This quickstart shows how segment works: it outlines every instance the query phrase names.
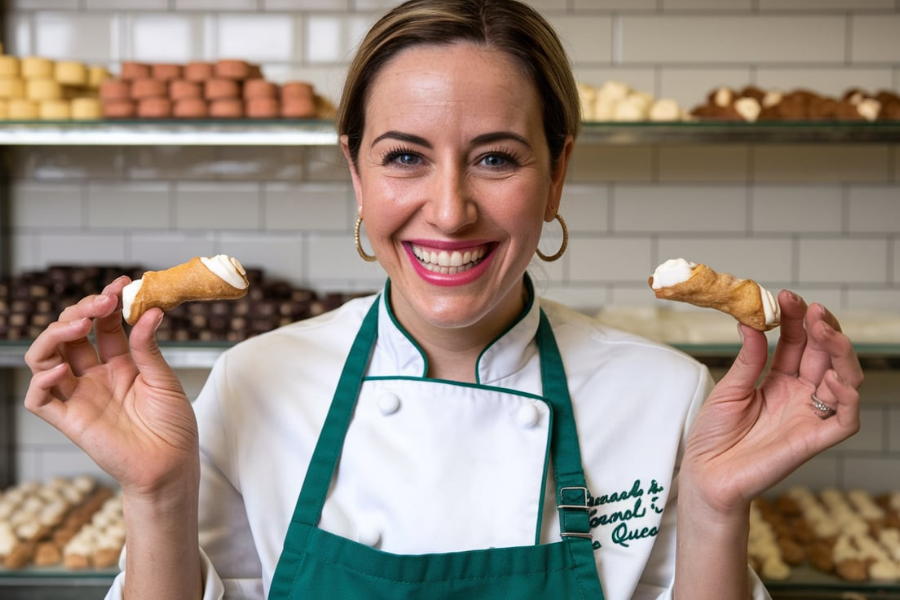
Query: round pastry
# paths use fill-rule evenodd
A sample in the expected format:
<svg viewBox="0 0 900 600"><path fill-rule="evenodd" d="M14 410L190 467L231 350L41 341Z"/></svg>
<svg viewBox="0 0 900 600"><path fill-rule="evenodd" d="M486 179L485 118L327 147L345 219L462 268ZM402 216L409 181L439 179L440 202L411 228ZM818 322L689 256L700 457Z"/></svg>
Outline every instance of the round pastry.
<svg viewBox="0 0 900 600"><path fill-rule="evenodd" d="M150 98L164 98L168 96L167 82L150 78L145 79L136 79L132 81L131 89L132 99L139 100Z"/></svg>
<svg viewBox="0 0 900 600"><path fill-rule="evenodd" d="M280 107L280 103L277 99L269 97L259 97L246 100L245 105L247 118L264 119L274 119L279 117L281 113Z"/></svg>
<svg viewBox="0 0 900 600"><path fill-rule="evenodd" d="M283 84L281 88L281 99L284 101L299 99L305 100L314 98L314 89L313 85L307 82L297 81L290 81Z"/></svg>
<svg viewBox="0 0 900 600"><path fill-rule="evenodd" d="M14 120L32 120L39 118L39 108L37 103L30 100L19 98L9 100L8 105L9 119Z"/></svg>
<svg viewBox="0 0 900 600"><path fill-rule="evenodd" d="M111 79L102 82L99 87L99 97L103 100L127 100L131 98L131 82L126 80L118 79Z"/></svg>
<svg viewBox="0 0 900 600"><path fill-rule="evenodd" d="M98 88L103 82L112 78L112 75L107 68L100 66L92 66L88 68L88 78L87 85L92 88Z"/></svg>
<svg viewBox="0 0 900 600"><path fill-rule="evenodd" d="M151 70L149 65L142 63L131 61L122 62L121 68L120 77L127 80L146 79L151 77Z"/></svg>
<svg viewBox="0 0 900 600"><path fill-rule="evenodd" d="M10 99L19 98L25 98L26 93L25 80L18 78L0 78L0 98Z"/></svg>
<svg viewBox="0 0 900 600"><path fill-rule="evenodd" d="M112 119L128 119L136 117L136 106L134 102L130 100L111 100L102 102L102 117Z"/></svg>
<svg viewBox="0 0 900 600"><path fill-rule="evenodd" d="M8 100L4 99L0 99L0 120L4 120L9 118L9 113Z"/></svg>
<svg viewBox="0 0 900 600"><path fill-rule="evenodd" d="M138 100L137 113L138 118L171 118L172 114L172 101L165 97L151 97Z"/></svg>
<svg viewBox="0 0 900 600"><path fill-rule="evenodd" d="M186 98L175 101L173 107L173 116L177 118L194 119L207 118L209 113L207 102L201 98Z"/></svg>
<svg viewBox="0 0 900 600"><path fill-rule="evenodd" d="M151 77L159 80L168 81L181 78L183 70L182 66L178 64L165 63L151 64Z"/></svg>
<svg viewBox="0 0 900 600"><path fill-rule="evenodd" d="M0 78L7 78L18 77L20 72L20 62L18 58L14 56L0 55Z"/></svg>
<svg viewBox="0 0 900 600"><path fill-rule="evenodd" d="M21 59L20 64L20 70L21 76L27 79L35 78L44 79L49 79L54 77L54 62L48 59L40 57L26 57Z"/></svg>
<svg viewBox="0 0 900 600"><path fill-rule="evenodd" d="M169 82L169 97L174 101L193 98L202 98L203 94L203 90L201 84L183 79L176 79Z"/></svg>
<svg viewBox="0 0 900 600"><path fill-rule="evenodd" d="M206 81L204 88L204 95L207 100L232 99L240 98L240 84L235 80L217 78Z"/></svg>
<svg viewBox="0 0 900 600"><path fill-rule="evenodd" d="M71 118L77 120L94 120L102 118L101 101L97 98L83 97L74 99L70 101L71 114Z"/></svg>
<svg viewBox="0 0 900 600"><path fill-rule="evenodd" d="M184 67L183 74L185 80L196 82L203 82L214 77L214 67L212 63L204 62L191 62Z"/></svg>
<svg viewBox="0 0 900 600"><path fill-rule="evenodd" d="M247 61L239 60L224 59L216 62L214 66L215 77L217 78L241 81L249 78L252 73L251 66Z"/></svg>
<svg viewBox="0 0 900 600"><path fill-rule="evenodd" d="M317 114L315 100L312 98L307 99L297 98L287 98L282 100L281 116L285 118L296 118L300 119L311 118L315 118Z"/></svg>
<svg viewBox="0 0 900 600"><path fill-rule="evenodd" d="M26 82L26 97L31 100L38 101L55 100L62 98L62 90L60 84L56 81L52 79L28 79Z"/></svg>
<svg viewBox="0 0 900 600"><path fill-rule="evenodd" d="M209 107L209 116L213 118L224 118L228 119L235 118L242 118L244 115L244 103L240 99L232 98L225 98L211 101Z"/></svg>
<svg viewBox="0 0 900 600"><path fill-rule="evenodd" d="M251 79L244 82L243 89L244 98L248 100L255 98L271 98L275 99L279 98L279 86L273 82L262 79Z"/></svg>
<svg viewBox="0 0 900 600"><path fill-rule="evenodd" d="M88 72L86 66L82 63L74 61L61 61L56 63L55 68L55 79L61 84L67 85L82 86L87 85L88 81Z"/></svg>
<svg viewBox="0 0 900 600"><path fill-rule="evenodd" d="M69 120L71 113L69 102L65 100L44 100L39 103L39 118L43 120Z"/></svg>

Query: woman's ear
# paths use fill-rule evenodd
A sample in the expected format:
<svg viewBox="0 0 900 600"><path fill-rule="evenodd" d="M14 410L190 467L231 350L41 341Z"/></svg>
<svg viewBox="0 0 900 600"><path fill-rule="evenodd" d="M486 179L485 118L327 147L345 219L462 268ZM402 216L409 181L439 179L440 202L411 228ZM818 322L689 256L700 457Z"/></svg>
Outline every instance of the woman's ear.
<svg viewBox="0 0 900 600"><path fill-rule="evenodd" d="M341 148L347 162L351 177L353 187L357 202L358 213L361 215L362 211L362 194L361 183L356 165L352 158L349 147L348 139L348 135L341 135L339 140Z"/></svg>
<svg viewBox="0 0 900 600"><path fill-rule="evenodd" d="M548 222L553 220L559 208L563 188L566 178L568 165L574 148L574 139L571 135L566 137L562 151L559 157L552 166L550 186L544 219Z"/></svg>

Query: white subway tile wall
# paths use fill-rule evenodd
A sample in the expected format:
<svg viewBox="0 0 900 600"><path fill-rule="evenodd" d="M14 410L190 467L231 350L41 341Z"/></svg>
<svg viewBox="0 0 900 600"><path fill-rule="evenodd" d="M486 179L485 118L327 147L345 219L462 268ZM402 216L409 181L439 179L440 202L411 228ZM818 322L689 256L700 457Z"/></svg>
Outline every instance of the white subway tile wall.
<svg viewBox="0 0 900 600"><path fill-rule="evenodd" d="M570 225L570 249L559 262L532 264L538 291L587 312L618 305L657 306L645 280L656 264L671 256L687 256L756 279L773 288L787 287L840 311L900 308L900 150L897 145L720 144L690 145L577 146L561 210ZM382 286L384 274L378 266L360 261L352 244L356 202L343 157L338 148L87 147L24 147L11 152L11 245L14 272L41 269L56 263L138 263L155 270L181 261L185 255L231 252L270 275L324 291L367 291ZM895 0L532 0L560 31L578 80L598 86L611 78L692 109L718 86L811 89L836 96L851 88L900 90L900 3ZM6 3L4 44L9 53L104 64L116 72L121 61L176 62L241 58L258 62L272 80L307 79L336 101L348 62L365 29L395 0L16 0ZM861 434L804 465L777 490L792 485L865 487L877 492L900 488L900 375L876 370L865 383ZM75 446L20 407L29 373L16 369L19 478L26 479L97 470ZM552 253L560 241L559 225L548 222L540 247ZM191 394L200 389L206 370L180 371Z"/></svg>

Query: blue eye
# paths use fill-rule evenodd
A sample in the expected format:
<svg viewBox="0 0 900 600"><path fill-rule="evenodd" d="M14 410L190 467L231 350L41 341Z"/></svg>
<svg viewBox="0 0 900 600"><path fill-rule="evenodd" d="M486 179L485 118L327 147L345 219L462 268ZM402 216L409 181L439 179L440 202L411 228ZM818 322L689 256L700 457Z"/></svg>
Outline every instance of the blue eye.
<svg viewBox="0 0 900 600"><path fill-rule="evenodd" d="M498 154L491 154L483 157L483 162L486 166L495 167L499 167L506 166L509 161L506 157Z"/></svg>

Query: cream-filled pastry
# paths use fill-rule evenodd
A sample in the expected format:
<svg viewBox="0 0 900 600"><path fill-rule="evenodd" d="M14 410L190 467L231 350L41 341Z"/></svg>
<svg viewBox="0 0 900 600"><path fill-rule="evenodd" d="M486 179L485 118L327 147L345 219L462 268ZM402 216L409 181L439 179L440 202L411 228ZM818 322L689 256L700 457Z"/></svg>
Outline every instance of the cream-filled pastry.
<svg viewBox="0 0 900 600"><path fill-rule="evenodd" d="M668 260L657 267L654 273L649 279L649 284L658 298L689 303L697 306L717 309L731 315L740 322L761 331L773 329L780 324L780 308L774 295L753 280L738 278L726 273L718 273L706 265L690 262L681 258Z"/></svg>
<svg viewBox="0 0 900 600"><path fill-rule="evenodd" d="M194 257L190 261L162 271L149 271L123 289L123 316L128 323L133 325L150 308L158 307L165 311L189 301L205 301L241 298L247 294L249 285L245 270L236 258L221 254L211 257Z"/></svg>

